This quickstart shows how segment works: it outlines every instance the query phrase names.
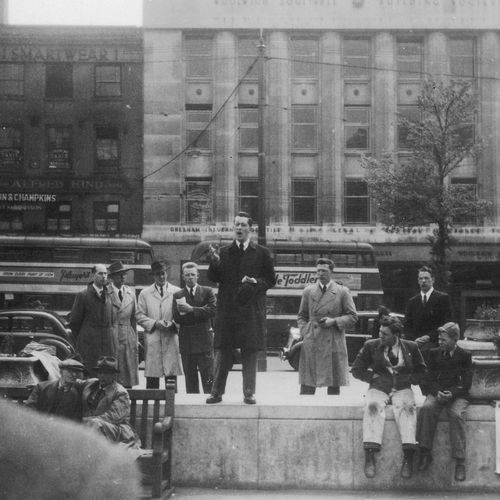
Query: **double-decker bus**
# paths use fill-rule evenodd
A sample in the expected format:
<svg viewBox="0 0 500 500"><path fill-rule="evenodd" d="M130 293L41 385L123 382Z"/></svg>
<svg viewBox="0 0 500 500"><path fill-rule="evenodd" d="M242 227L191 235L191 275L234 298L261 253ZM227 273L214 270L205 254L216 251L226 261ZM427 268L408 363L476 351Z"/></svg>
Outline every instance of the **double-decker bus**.
<svg viewBox="0 0 500 500"><path fill-rule="evenodd" d="M358 311L375 311L382 302L383 294L380 275L372 246L366 243L344 242L318 242L270 241L267 245L273 255L276 277L276 286L267 291L267 352L280 352L287 343L290 327L295 326L303 289L308 285L316 282L316 259L321 258L329 258L335 262L334 280L349 287ZM209 282L206 276L210 245L217 247L232 242L228 241L215 242L208 241L197 244L190 258L200 266L200 283L215 287L217 285ZM365 340L372 337L368 332L363 332L359 322L347 336L349 357L352 358Z"/></svg>
<svg viewBox="0 0 500 500"><path fill-rule="evenodd" d="M22 308L38 306L65 314L71 310L75 294L82 290L92 279L92 266L99 263L108 264L115 260L120 260L130 268L126 281L135 287L137 292L151 284L149 273L153 255L152 247L146 242L139 239L127 238L61 237L31 236L0 236L0 308Z"/></svg>

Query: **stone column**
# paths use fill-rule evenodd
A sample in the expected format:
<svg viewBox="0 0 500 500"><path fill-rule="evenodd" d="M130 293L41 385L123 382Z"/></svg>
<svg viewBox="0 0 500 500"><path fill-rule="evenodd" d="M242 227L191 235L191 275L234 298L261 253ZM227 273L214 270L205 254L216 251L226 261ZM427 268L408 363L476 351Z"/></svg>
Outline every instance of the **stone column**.
<svg viewBox="0 0 500 500"><path fill-rule="evenodd" d="M231 223L235 214L237 186L237 170L236 166L237 152L237 111L236 107L237 101L237 92L235 92L224 106L217 118L212 125L212 135L214 142L214 166L215 176L213 180L214 198L214 222L226 222ZM219 110L236 86L238 81L238 61L235 35L230 32L218 32L214 38L215 50L213 115Z"/></svg>
<svg viewBox="0 0 500 500"><path fill-rule="evenodd" d="M341 36L334 32L325 32L320 40L321 48L322 62L327 63L320 67L320 80L321 96L320 102L324 103L321 107L319 169L318 180L319 221L323 223L342 223L343 177L343 158L342 135L343 123L342 119L344 115L342 98L343 92L342 67L342 49Z"/></svg>
<svg viewBox="0 0 500 500"><path fill-rule="evenodd" d="M478 72L481 77L479 85L480 105L480 121L477 132L486 142L486 146L477 166L478 180L478 195L494 203L493 213L487 223L498 226L500 219L500 205L498 201L500 193L500 151L498 140L500 133L500 38L497 32L490 31L483 34L480 39L478 52L480 55Z"/></svg>
<svg viewBox="0 0 500 500"><path fill-rule="evenodd" d="M395 66L395 45L393 37L390 33L383 32L377 34L374 39L374 65L376 69L373 72L373 114L371 122L371 126L372 145L371 149L375 156L380 158L383 153L395 150L395 138L397 130L397 117L396 113L397 91L397 74L394 70Z"/></svg>
<svg viewBox="0 0 500 500"><path fill-rule="evenodd" d="M265 64L267 80L267 103L265 117L266 130L265 135L266 150L267 154L266 159L267 212L269 224L289 224L290 198L291 194L290 151L290 128L291 124L290 115L290 70L288 42L288 35L283 32L271 32L268 37L268 47L266 52L269 59Z"/></svg>
<svg viewBox="0 0 500 500"><path fill-rule="evenodd" d="M162 227L170 223L180 223L180 189L182 162L181 158L164 167L183 148L182 123L184 108L184 89L182 60L179 56L182 52L182 32L178 30L146 30L144 34L144 145L143 149L144 161L144 231L143 236L151 241L160 239L159 233Z"/></svg>

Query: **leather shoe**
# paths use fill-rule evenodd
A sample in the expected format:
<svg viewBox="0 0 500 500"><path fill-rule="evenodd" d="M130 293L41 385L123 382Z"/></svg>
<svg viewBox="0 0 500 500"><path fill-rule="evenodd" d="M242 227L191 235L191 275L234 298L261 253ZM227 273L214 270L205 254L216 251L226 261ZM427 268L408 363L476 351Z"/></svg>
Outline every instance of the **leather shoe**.
<svg viewBox="0 0 500 500"><path fill-rule="evenodd" d="M374 451L370 449L366 449L365 452L365 459L364 472L366 477L369 478L374 478L376 474L376 467L375 456Z"/></svg>
<svg viewBox="0 0 500 500"><path fill-rule="evenodd" d="M422 472L427 470L432 462L432 456L430 453L426 452L422 453L421 451L419 458L418 469L418 471Z"/></svg>
<svg viewBox="0 0 500 500"><path fill-rule="evenodd" d="M219 403L222 401L222 397L216 394L213 394L205 400L207 404L212 404Z"/></svg>
<svg viewBox="0 0 500 500"><path fill-rule="evenodd" d="M455 481L459 481L460 482L465 481L466 477L465 465L461 462L457 462L455 468L455 473L454 477Z"/></svg>
<svg viewBox="0 0 500 500"><path fill-rule="evenodd" d="M401 477L404 479L409 479L412 477L413 471L413 466L412 461L408 458L404 457L401 469Z"/></svg>
<svg viewBox="0 0 500 500"><path fill-rule="evenodd" d="M244 403L249 404L256 404L256 400L254 396L255 395L244 396Z"/></svg>

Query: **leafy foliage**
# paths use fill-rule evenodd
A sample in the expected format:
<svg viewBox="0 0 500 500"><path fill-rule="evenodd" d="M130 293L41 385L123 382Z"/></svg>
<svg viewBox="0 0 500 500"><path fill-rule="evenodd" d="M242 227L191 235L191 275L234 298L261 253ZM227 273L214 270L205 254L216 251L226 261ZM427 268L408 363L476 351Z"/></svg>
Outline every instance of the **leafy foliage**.
<svg viewBox="0 0 500 500"><path fill-rule="evenodd" d="M362 164L366 171L366 178L371 196L375 203L379 220L390 226L407 227L436 224L433 235L430 239L432 262L436 270L438 284L446 287L448 283L449 267L447 253L453 243L451 232L454 222L473 217L479 219L488 213L492 203L477 199L475 191L470 186L450 183L450 174L467 160L476 161L484 148L484 142L474 134L474 121L478 107L477 96L469 84L445 84L433 81L425 81L418 99L419 119L413 120L401 117L399 127L407 133L405 141L410 153L398 161L395 154L387 153L382 158L362 157Z"/></svg>

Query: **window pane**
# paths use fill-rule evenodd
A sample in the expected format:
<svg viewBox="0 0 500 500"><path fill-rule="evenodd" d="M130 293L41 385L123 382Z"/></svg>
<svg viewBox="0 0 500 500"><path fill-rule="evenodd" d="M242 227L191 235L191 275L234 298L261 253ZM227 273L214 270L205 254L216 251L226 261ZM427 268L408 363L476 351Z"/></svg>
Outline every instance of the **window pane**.
<svg viewBox="0 0 500 500"><path fill-rule="evenodd" d="M49 169L67 169L71 168L71 127L48 127L48 165Z"/></svg>
<svg viewBox="0 0 500 500"><path fill-rule="evenodd" d="M363 180L346 180L345 185L344 208L344 223L362 224L360 223L366 224L370 222L370 206L367 183Z"/></svg>
<svg viewBox="0 0 500 500"><path fill-rule="evenodd" d="M346 148L351 149L368 149L369 145L368 127L350 126L346 126L345 128Z"/></svg>
<svg viewBox="0 0 500 500"><path fill-rule="evenodd" d="M369 78L370 72L370 40L361 40L345 39L343 48L344 78Z"/></svg>
<svg viewBox="0 0 500 500"><path fill-rule="evenodd" d="M46 81L45 96L48 98L72 98L73 94L73 65L66 63L57 63L55 64L47 64L45 68L46 70Z"/></svg>
<svg viewBox="0 0 500 500"><path fill-rule="evenodd" d="M397 60L398 70L398 77L406 79L420 79L421 77L422 66L423 56L422 58L423 50L422 42L408 42L398 42L398 56Z"/></svg>
<svg viewBox="0 0 500 500"><path fill-rule="evenodd" d="M250 66L255 60L258 55L258 47L259 41L255 39L251 38L240 38L238 42L239 70L239 74L240 78L244 76ZM247 79L251 78L255 80L258 76L258 65L255 63L251 70L246 76Z"/></svg>
<svg viewBox="0 0 500 500"><path fill-rule="evenodd" d="M292 78L317 78L318 72L319 49L317 40L311 39L291 39L292 61Z"/></svg>
<svg viewBox="0 0 500 500"><path fill-rule="evenodd" d="M315 192L316 182L314 181L304 181L294 180L293 185L293 192L294 196L315 196Z"/></svg>
<svg viewBox="0 0 500 500"><path fill-rule="evenodd" d="M246 179L244 180L240 180L240 195L243 196L253 196L257 197L259 192L259 183L257 179Z"/></svg>
<svg viewBox="0 0 500 500"><path fill-rule="evenodd" d="M211 209L212 205L211 200L211 181L188 181L186 184L186 212L187 222L199 224L206 224L211 222Z"/></svg>
<svg viewBox="0 0 500 500"><path fill-rule="evenodd" d="M420 119L420 112L417 106L411 107L398 107L398 149L407 149L411 146L408 140L408 135L409 131L407 127L401 123L401 119L405 118L411 121L416 122Z"/></svg>
<svg viewBox="0 0 500 500"><path fill-rule="evenodd" d="M188 38L185 40L186 58L186 73L187 77L211 77L212 57L212 40L209 38L193 39L195 38Z"/></svg>
<svg viewBox="0 0 500 500"><path fill-rule="evenodd" d="M121 96L121 69L120 65L98 65L95 69L95 95L100 97Z"/></svg>
<svg viewBox="0 0 500 500"><path fill-rule="evenodd" d="M5 96L20 96L24 95L24 65L20 64L0 64L0 95Z"/></svg>
<svg viewBox="0 0 500 500"><path fill-rule="evenodd" d="M453 39L449 41L450 61L450 71L452 75L469 78L474 77L474 40L470 39Z"/></svg>
<svg viewBox="0 0 500 500"><path fill-rule="evenodd" d="M239 207L240 211L244 211L248 213L253 217L257 217L258 213L259 205L259 184L258 179L240 179L240 190Z"/></svg>
<svg viewBox="0 0 500 500"><path fill-rule="evenodd" d="M17 170L23 167L23 148L22 129L17 127L0 126L0 169L5 170Z"/></svg>
<svg viewBox="0 0 500 500"><path fill-rule="evenodd" d="M240 128L240 149L258 149L258 128Z"/></svg>
<svg viewBox="0 0 500 500"><path fill-rule="evenodd" d="M368 187L366 181L346 181L346 196L368 196Z"/></svg>
<svg viewBox="0 0 500 500"><path fill-rule="evenodd" d="M202 149L210 149L210 136L209 129L204 130L211 118L211 111L201 110L196 110L194 111L187 111L186 116L187 121L186 130L186 144L188 145L192 144L194 147Z"/></svg>
<svg viewBox="0 0 500 500"><path fill-rule="evenodd" d="M317 208L316 185L316 180L293 179L292 184L292 223L302 224L300 223L311 224L316 223L317 219Z"/></svg>
<svg viewBox="0 0 500 500"><path fill-rule="evenodd" d="M296 149L317 149L317 111L316 107L300 107L292 109L292 147Z"/></svg>
<svg viewBox="0 0 500 500"><path fill-rule="evenodd" d="M366 108L346 107L345 110L345 118L346 122L353 123L364 124L368 124L369 114L368 110Z"/></svg>

